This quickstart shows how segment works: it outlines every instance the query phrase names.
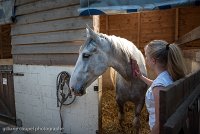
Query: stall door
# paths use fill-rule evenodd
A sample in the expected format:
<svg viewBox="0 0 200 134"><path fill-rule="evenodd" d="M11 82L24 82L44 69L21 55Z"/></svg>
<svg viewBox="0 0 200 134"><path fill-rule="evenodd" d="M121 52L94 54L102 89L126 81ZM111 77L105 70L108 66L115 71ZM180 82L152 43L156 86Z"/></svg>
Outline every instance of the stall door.
<svg viewBox="0 0 200 134"><path fill-rule="evenodd" d="M2 120L8 122L15 122L16 116L15 106L14 95L13 77L12 73L13 69L13 66L11 65L0 65L0 120Z"/></svg>

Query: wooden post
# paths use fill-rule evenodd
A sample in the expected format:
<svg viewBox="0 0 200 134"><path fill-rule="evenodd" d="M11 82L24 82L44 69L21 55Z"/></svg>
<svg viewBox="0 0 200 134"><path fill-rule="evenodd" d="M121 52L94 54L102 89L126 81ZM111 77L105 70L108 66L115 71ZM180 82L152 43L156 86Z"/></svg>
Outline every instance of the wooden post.
<svg viewBox="0 0 200 134"><path fill-rule="evenodd" d="M93 16L92 21L93 19L93 24L94 30L95 32L99 32L100 30L100 16Z"/></svg>
<svg viewBox="0 0 200 134"><path fill-rule="evenodd" d="M159 93L159 134L165 134L163 133L164 131L164 127L163 127L166 121L165 117L166 113L166 99L165 101L166 96L166 92L161 90Z"/></svg>
<svg viewBox="0 0 200 134"><path fill-rule="evenodd" d="M106 17L106 34L109 34L109 25L108 27L109 19L108 21L109 16L107 14Z"/></svg>
<svg viewBox="0 0 200 134"><path fill-rule="evenodd" d="M4 58L3 57L3 48L2 35L2 27L0 25L0 59Z"/></svg>
<svg viewBox="0 0 200 134"><path fill-rule="evenodd" d="M178 38L179 34L179 8L176 8L175 13L176 11L175 20L175 42Z"/></svg>
<svg viewBox="0 0 200 134"><path fill-rule="evenodd" d="M141 49L140 46L140 34L141 28L140 30L141 26L140 28L141 20L141 13L138 13L138 30L137 34L138 32L137 36L138 34L137 39L137 45L139 49Z"/></svg>

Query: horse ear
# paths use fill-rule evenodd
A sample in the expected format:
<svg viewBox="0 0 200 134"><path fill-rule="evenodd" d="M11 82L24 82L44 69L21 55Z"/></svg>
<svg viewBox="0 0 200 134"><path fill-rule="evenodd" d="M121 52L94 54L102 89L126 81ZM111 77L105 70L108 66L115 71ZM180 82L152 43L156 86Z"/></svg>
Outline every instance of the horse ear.
<svg viewBox="0 0 200 134"><path fill-rule="evenodd" d="M87 25L86 31L87 35L87 37L91 37L94 41L98 42L99 41L99 37L97 33L96 33Z"/></svg>
<svg viewBox="0 0 200 134"><path fill-rule="evenodd" d="M86 28L86 33L88 39L90 36L90 34L88 28Z"/></svg>

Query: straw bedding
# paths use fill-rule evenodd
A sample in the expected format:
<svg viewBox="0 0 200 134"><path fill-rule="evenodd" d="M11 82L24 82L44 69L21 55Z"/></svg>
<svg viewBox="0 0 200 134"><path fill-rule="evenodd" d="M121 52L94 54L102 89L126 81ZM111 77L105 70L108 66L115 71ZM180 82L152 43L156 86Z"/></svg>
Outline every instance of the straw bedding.
<svg viewBox="0 0 200 134"><path fill-rule="evenodd" d="M126 103L125 108L125 121L122 126L122 128L119 124L118 117L118 110L117 105L115 99L115 90L107 89L103 89L102 96L102 134L133 134L135 133L133 125L134 111L134 107L133 103L130 102ZM141 123L141 125L140 134L147 134L150 132L148 122L148 115L145 105L142 111L140 119Z"/></svg>

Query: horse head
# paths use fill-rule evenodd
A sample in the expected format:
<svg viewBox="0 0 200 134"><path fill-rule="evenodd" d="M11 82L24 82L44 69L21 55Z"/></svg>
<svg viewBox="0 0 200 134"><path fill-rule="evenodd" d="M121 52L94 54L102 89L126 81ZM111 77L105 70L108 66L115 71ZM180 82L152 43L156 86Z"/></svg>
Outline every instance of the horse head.
<svg viewBox="0 0 200 134"><path fill-rule="evenodd" d="M90 28L88 27L86 28L87 38L84 44L81 46L78 59L76 63L75 67L70 79L70 88L76 93L74 94L80 96L86 93L86 88L93 82L101 75L106 71L109 65L109 60L107 54L109 51L109 42L105 37L101 36L97 33L96 33Z"/></svg>

